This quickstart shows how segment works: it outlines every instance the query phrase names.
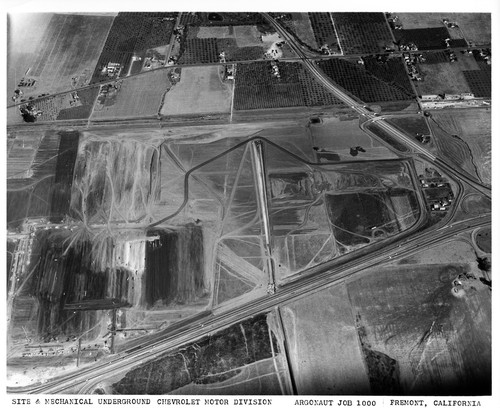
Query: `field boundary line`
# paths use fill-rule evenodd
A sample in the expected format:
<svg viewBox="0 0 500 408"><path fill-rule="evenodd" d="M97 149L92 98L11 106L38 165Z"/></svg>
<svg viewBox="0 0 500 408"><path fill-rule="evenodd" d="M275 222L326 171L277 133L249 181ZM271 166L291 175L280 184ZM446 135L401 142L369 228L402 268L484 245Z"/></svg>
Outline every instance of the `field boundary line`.
<svg viewBox="0 0 500 408"><path fill-rule="evenodd" d="M341 43L339 38L338 33L336 29L335 23L331 12L327 13L329 14L332 24L336 37L338 45L339 45L340 51L342 56L344 56L344 51L343 51Z"/></svg>

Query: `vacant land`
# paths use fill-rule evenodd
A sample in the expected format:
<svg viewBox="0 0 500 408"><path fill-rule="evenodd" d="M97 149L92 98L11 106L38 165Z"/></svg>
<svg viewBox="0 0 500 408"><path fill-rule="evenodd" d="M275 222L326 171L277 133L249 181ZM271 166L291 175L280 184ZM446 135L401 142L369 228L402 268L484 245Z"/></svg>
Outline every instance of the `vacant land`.
<svg viewBox="0 0 500 408"><path fill-rule="evenodd" d="M10 230L19 228L26 219L43 217L58 223L69 211L70 190L72 183L73 168L78 147L79 137L78 132L46 132L38 144L36 154L25 157L20 156L14 146L10 156L13 161L19 160L18 171L23 173L13 173L7 187L7 224ZM14 178L21 175L27 178ZM28 143L24 144L28 149Z"/></svg>
<svg viewBox="0 0 500 408"><path fill-rule="evenodd" d="M98 101L92 114L92 119L104 119L142 117L155 117L158 113L164 94L171 86L169 79L167 70L162 69L143 74L120 81L119 90L113 95L109 94L101 103Z"/></svg>
<svg viewBox="0 0 500 408"><path fill-rule="evenodd" d="M223 68L216 66L208 67L188 67L182 68L180 82L178 83L166 93L162 108L160 114L165 116L178 115L220 113L229 113L231 108L231 82L222 82Z"/></svg>
<svg viewBox="0 0 500 408"><path fill-rule="evenodd" d="M9 76L13 74L18 82L23 78L31 78L37 81L33 87L22 87L25 96L35 96L45 93L53 93L71 89L81 76L86 76L85 84L89 83L90 77L89 73L95 67L113 20L113 16L101 16L61 14L54 14L46 27L38 34L39 46L27 55L24 54L25 33L31 31L32 27L25 32L19 33L20 38L14 38L9 42L13 48L9 53ZM35 26L35 30L45 26L41 23ZM16 58L16 53L21 53L20 58ZM20 16L13 21L17 22ZM9 89L10 94L14 89Z"/></svg>
<svg viewBox="0 0 500 408"><path fill-rule="evenodd" d="M214 388L230 393L260 395L260 393L275 394L286 393L290 391L283 388L280 380L284 370L277 371L278 365L269 364L278 358L280 351L275 336L268 325L267 315L259 315L187 345L178 351L161 356L154 361L145 364L127 372L125 376L111 386L114 394L165 394L176 390L181 394L204 393L213 393Z"/></svg>
<svg viewBox="0 0 500 408"><path fill-rule="evenodd" d="M312 27L311 20L308 13L291 13L292 20L291 22L292 30L300 40L309 46L314 49L318 49L319 47L315 37L315 33Z"/></svg>
<svg viewBox="0 0 500 408"><path fill-rule="evenodd" d="M432 118L429 122L436 137L436 141L441 153L473 175L480 178L484 183L491 183L491 109L462 109L437 112L433 112ZM450 136L457 134L458 138Z"/></svg>
<svg viewBox="0 0 500 408"><path fill-rule="evenodd" d="M328 395L336 394L347 395L370 394L370 387L363 357L358 341L355 324L345 285L341 284L321 291L315 294L290 303L282 307L281 311L286 338L289 348L289 358L298 393L302 395Z"/></svg>
<svg viewBox="0 0 500 408"><path fill-rule="evenodd" d="M491 15L487 13L437 13L394 13L399 19L404 29L439 27L444 27L442 20L446 19L451 22L456 22L460 28L449 28L450 33L455 33L460 32L462 37L473 45L479 46L491 44Z"/></svg>
<svg viewBox="0 0 500 408"><path fill-rule="evenodd" d="M321 148L326 152L336 153L341 161L350 160L368 160L384 158L394 158L397 156L383 144L377 140L369 136L370 135L360 129L358 120L340 120L336 118L325 118L321 125L315 125L310 127L312 138L312 145L320 148L317 154L319 157L319 161L325 161L320 158L327 155L321 155ZM351 147L361 146L366 152L358 152L354 157L351 153Z"/></svg>
<svg viewBox="0 0 500 408"><path fill-rule="evenodd" d="M482 274L478 271L474 251L470 244L455 240L401 261L399 265L374 270L361 279L353 278L347 285L360 341L365 354L373 392L381 394L420 395L483 395L491 392L491 293L486 285L478 281ZM454 279L466 272L476 277L464 279L462 297L454 297L452 293ZM387 357L375 359L377 355Z"/></svg>
<svg viewBox="0 0 500 408"><path fill-rule="evenodd" d="M430 135L430 130L425 118L420 115L413 115L411 116L394 116L387 120L397 127L410 134L411 135L416 136L417 134L424 135Z"/></svg>
<svg viewBox="0 0 500 408"><path fill-rule="evenodd" d="M422 76L422 81L417 82L417 88L420 95L457 94L471 92L471 89L460 64L448 62L442 62L444 63L426 64L419 64L418 68Z"/></svg>
<svg viewBox="0 0 500 408"><path fill-rule="evenodd" d="M488 228L483 228L477 232L476 236L475 237L477 246L483 251L486 253L491 253L492 239L491 231L491 227L486 227Z"/></svg>

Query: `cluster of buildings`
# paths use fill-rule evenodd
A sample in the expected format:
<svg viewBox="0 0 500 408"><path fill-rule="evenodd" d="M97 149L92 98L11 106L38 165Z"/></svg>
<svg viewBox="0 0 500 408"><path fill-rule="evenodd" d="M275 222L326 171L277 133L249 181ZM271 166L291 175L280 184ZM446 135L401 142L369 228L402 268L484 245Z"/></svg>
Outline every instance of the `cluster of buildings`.
<svg viewBox="0 0 500 408"><path fill-rule="evenodd" d="M106 73L110 78L116 77L120 75L121 70L123 67L120 63L112 62L108 62L108 63L103 69L103 73Z"/></svg>
<svg viewBox="0 0 500 408"><path fill-rule="evenodd" d="M419 180L427 202L430 208L431 212L447 212L454 200L454 195L450 185L447 179L443 177L435 175L428 177L423 175L419 175Z"/></svg>
<svg viewBox="0 0 500 408"><path fill-rule="evenodd" d="M272 74L277 78L281 78L279 68L276 62L275 61L271 61Z"/></svg>
<svg viewBox="0 0 500 408"><path fill-rule="evenodd" d="M35 85L37 81L34 79L30 78L28 79L22 78L20 82L18 83L18 87L31 87Z"/></svg>
<svg viewBox="0 0 500 408"><path fill-rule="evenodd" d="M417 81L421 81L422 77L417 67L417 63L421 63L425 62L425 58L424 58L423 54L414 54L406 53L408 54L403 54L403 57L408 70L409 75L412 80Z"/></svg>

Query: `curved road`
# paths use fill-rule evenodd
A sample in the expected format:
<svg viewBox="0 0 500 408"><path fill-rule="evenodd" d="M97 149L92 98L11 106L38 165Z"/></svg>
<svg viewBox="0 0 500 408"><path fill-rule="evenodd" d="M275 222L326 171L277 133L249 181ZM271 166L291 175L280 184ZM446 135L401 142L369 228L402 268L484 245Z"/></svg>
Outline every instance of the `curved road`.
<svg viewBox="0 0 500 408"><path fill-rule="evenodd" d="M22 393L62 393L76 391L83 393L91 392L101 381L155 359L161 355L189 342L194 341L257 314L267 312L282 304L310 294L327 287L342 279L388 261L406 257L427 247L454 237L462 232L491 224L491 214L483 214L468 220L457 222L440 227L432 227L414 236L409 236L414 230L408 231L404 239L394 239L381 245L374 244L372 251L363 255L354 254L316 266L302 273L304 276L281 287L276 293L254 300L230 310L221 310L197 316L190 322L185 322L182 326L152 335L140 345L110 357L107 360L45 383L30 387L9 388L7 392ZM303 56L302 60L306 66L320 82L336 96L360 114L372 119L378 117L340 89L311 61L305 58L301 49L288 34L267 14L263 15L274 25L282 37L286 39L297 54ZM474 180L470 180L410 139L403 133L381 119L375 122L383 129L417 151L420 155L444 168L461 179L465 178L468 184L485 193L489 189Z"/></svg>

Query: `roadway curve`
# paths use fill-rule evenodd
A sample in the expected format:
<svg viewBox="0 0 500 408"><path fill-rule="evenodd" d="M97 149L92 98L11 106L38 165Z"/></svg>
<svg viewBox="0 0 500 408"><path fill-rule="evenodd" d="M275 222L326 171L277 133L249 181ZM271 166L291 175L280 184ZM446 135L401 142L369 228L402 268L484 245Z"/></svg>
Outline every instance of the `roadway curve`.
<svg viewBox="0 0 500 408"><path fill-rule="evenodd" d="M427 159L456 177L466 182L475 189L491 198L491 188L480 183L470 176L452 166L442 159L434 155L418 143L405 133L384 120L384 118L368 109L364 104L359 102L351 96L344 90L335 83L317 66L315 62L308 58L305 52L292 35L272 18L268 13L262 13L268 22L273 25L281 37L285 39L294 52L298 55L306 67L320 82L327 89L339 99L357 112L360 116L364 116L385 131L413 149L421 157Z"/></svg>
<svg viewBox="0 0 500 408"><path fill-rule="evenodd" d="M56 378L44 384L26 387L7 388L9 393L50 394L57 394L75 391L82 393L91 392L102 381L153 360L165 353L253 316L262 313L267 312L280 305L311 294L334 284L340 280L388 261L398 260L454 237L464 231L470 231L483 226L491 225L491 214L484 214L477 217L445 226L438 229L432 228L406 240L393 243L382 248L381 250L340 265L332 270L332 262L316 266L308 270L309 275L282 287L274 294L254 300L228 311L208 313L196 317L173 330L166 330L151 336L140 345L110 357L106 360L60 378Z"/></svg>
<svg viewBox="0 0 500 408"><path fill-rule="evenodd" d="M195 341L214 332L244 320L251 316L269 311L278 306L323 289L347 277L388 261L400 259L454 237L462 232L491 224L491 214L483 214L474 218L446 225L439 228L431 228L403 241L395 240L376 251L362 256L354 256L349 260L335 260L309 269L306 276L283 286L274 294L251 301L245 304L226 311L216 311L199 316L173 330L168 330L152 335L139 346L122 352L94 365L60 378L56 378L46 383L28 387L8 388L9 393L49 394L76 391L83 393L91 392L102 381L145 363L156 359L161 355L189 342ZM317 79L337 97L361 115L373 119L377 116L340 89L311 61L306 58L302 50L295 42L293 38L268 15L263 13L266 18L288 42L292 49L299 55L306 66ZM461 178L466 178L454 169L410 139L406 135L383 120L377 120L377 124L383 129L413 148L422 156ZM473 180L466 180L475 188L484 191L486 187Z"/></svg>

